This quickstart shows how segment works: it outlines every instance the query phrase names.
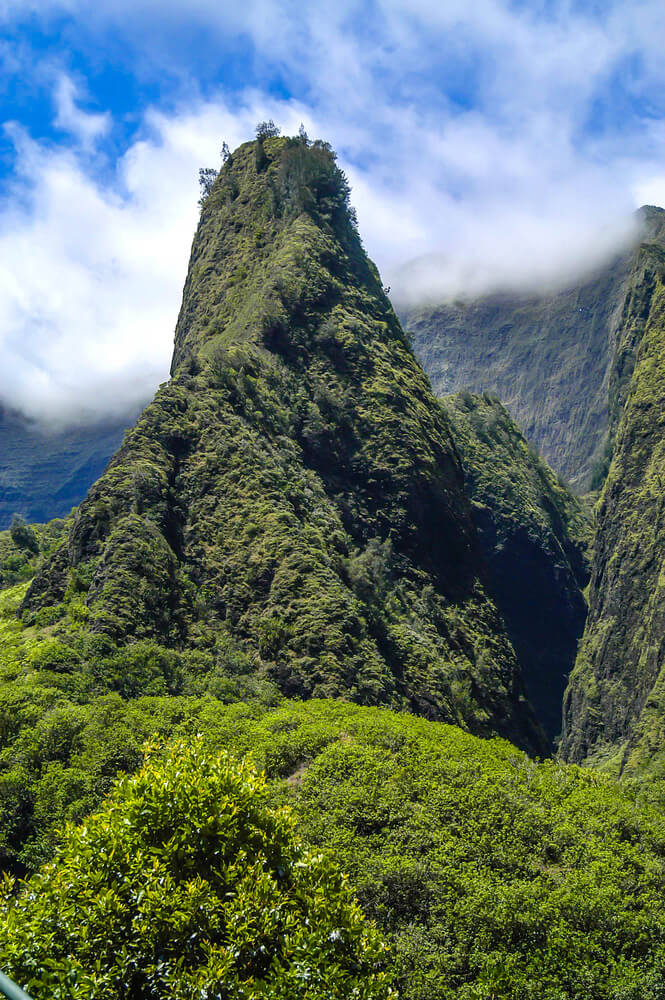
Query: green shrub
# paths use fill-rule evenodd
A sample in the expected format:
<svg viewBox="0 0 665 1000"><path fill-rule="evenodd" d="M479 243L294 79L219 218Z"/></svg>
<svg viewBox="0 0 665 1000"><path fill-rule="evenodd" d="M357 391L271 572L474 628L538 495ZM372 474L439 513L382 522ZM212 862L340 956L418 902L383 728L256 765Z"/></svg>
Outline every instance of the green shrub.
<svg viewBox="0 0 665 1000"><path fill-rule="evenodd" d="M344 880L326 858L305 852L296 841L288 812L268 807L264 779L247 763L205 754L200 740L173 746L166 754L153 748L138 775L121 780L101 811L78 828L69 827L57 859L15 893L7 881L0 906L0 965L37 996L59 1000L146 1000L215 997L326 1000L379 1000L394 997L385 968L388 953L376 930L365 921Z"/></svg>

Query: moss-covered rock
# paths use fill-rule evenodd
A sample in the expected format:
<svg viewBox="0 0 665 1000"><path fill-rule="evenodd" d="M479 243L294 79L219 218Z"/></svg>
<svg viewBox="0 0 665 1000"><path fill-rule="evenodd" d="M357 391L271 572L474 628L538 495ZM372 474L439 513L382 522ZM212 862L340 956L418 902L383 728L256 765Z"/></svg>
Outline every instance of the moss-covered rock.
<svg viewBox="0 0 665 1000"><path fill-rule="evenodd" d="M387 704L458 723L480 733L499 732L535 751L546 745L525 697L514 652L500 616L485 587L481 554L447 417L415 359L356 230L345 179L326 144L270 137L240 147L223 167L202 208L176 332L171 381L159 391L76 514L68 540L35 578L23 606L26 619L74 599L84 608L87 633L118 643L150 639L172 649L212 651L229 635L283 693L300 696L345 696L364 703Z"/></svg>

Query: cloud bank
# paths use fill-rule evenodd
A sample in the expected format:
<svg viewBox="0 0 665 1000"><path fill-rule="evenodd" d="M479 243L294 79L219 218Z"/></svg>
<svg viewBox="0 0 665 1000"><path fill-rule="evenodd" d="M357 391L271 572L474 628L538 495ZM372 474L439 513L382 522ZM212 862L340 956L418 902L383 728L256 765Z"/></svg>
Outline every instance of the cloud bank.
<svg viewBox="0 0 665 1000"><path fill-rule="evenodd" d="M101 52L109 37L121 37L127 63L140 81L171 80L170 102L138 108L132 130L105 106L86 111L85 83L61 62L39 72L51 77L53 136L39 138L18 122L4 122L5 135L13 144L15 160L0 207L0 401L44 422L64 424L123 414L144 403L167 373L189 249L197 218L197 170L201 165L218 165L221 140L232 146L252 136L255 121L271 116L289 133L303 120L310 134L331 140L351 181L363 238L399 305L486 293L499 288L554 287L603 262L634 237L633 209L644 202L665 204L665 70L659 41L665 36L665 10L659 0L608 5L600 15L571 2L526 8L504 0L378 2L304 6L288 0L228 5L208 0L101 0L91 9L78 0L0 0L0 17L10 26L31 15L44 31L70 17L71 43ZM199 86L197 70L219 61L240 45L244 54L242 79ZM196 52L182 40L196 30L202 40Z"/></svg>

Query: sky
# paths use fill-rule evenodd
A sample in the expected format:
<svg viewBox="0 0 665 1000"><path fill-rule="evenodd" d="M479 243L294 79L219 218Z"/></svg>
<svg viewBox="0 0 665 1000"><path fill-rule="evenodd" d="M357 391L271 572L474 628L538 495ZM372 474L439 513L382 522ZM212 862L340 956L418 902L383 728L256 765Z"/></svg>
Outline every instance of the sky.
<svg viewBox="0 0 665 1000"><path fill-rule="evenodd" d="M198 167L219 166L222 141L232 147L252 137L257 121L272 117L285 133L295 133L302 121L310 135L331 141L349 178L365 247L376 261L398 307L507 289L556 288L605 261L635 238L634 210L643 203L665 205L665 4L660 0L510 2L506 0L337 0L336 4L287 0L95 0L0 0L0 403L53 427L124 416L144 403L168 374L174 330L198 211Z"/></svg>

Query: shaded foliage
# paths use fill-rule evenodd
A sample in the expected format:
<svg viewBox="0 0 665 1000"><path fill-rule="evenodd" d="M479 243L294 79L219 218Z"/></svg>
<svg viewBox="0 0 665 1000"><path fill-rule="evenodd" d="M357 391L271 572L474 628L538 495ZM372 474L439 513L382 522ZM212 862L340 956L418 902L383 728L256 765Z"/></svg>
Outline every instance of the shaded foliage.
<svg viewBox="0 0 665 1000"><path fill-rule="evenodd" d="M477 396L464 392L442 399L451 419L455 441L462 457L466 488L472 500L473 515L490 572L491 592L505 621L520 663L528 696L551 741L555 741L560 734L563 692L574 663L587 612L584 590L589 580L589 552L592 530L589 515L581 501L557 477L526 440L499 400L487 394Z"/></svg>

